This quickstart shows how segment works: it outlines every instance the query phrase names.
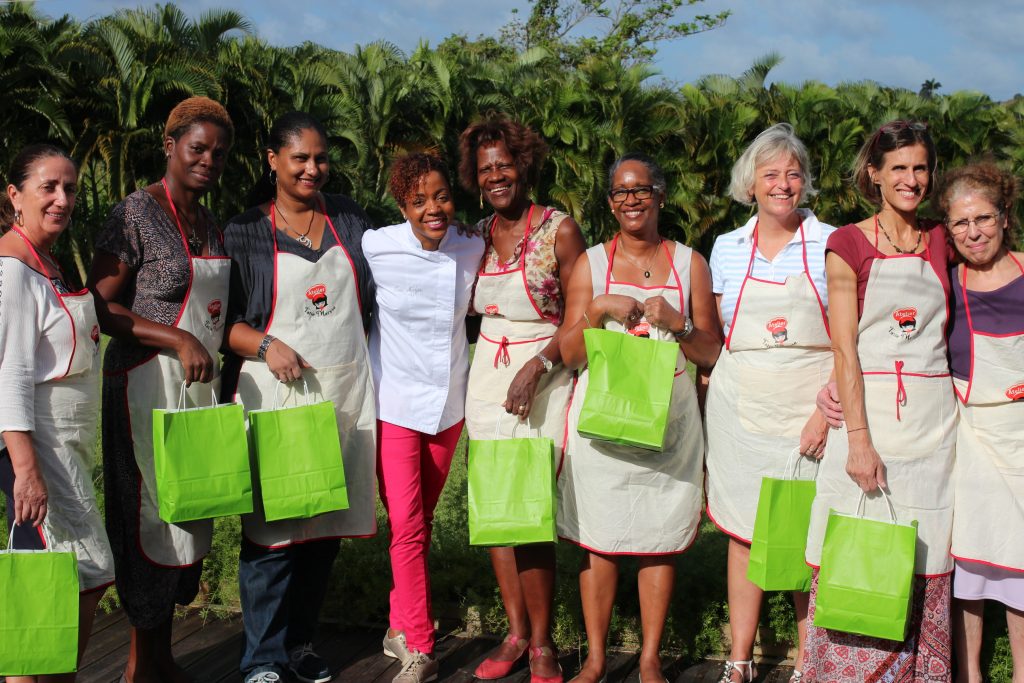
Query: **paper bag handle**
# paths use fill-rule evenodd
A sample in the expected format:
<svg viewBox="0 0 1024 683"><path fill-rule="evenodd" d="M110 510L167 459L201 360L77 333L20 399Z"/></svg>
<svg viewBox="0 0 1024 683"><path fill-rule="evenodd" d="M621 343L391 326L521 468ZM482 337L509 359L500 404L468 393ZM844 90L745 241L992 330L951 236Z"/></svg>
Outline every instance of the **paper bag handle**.
<svg viewBox="0 0 1024 683"><path fill-rule="evenodd" d="M499 414L496 420L494 435L494 440L499 440L500 429L499 429L502 418L506 415L511 415L508 413L499 413ZM515 438L515 432L519 425L524 422L515 417L515 423L512 429L511 438ZM536 429L537 438L540 438L540 428L539 425Z"/></svg>
<svg viewBox="0 0 1024 683"><path fill-rule="evenodd" d="M182 381L177 409L183 411L186 407L186 389L187 387L186 382ZM210 385L211 397L211 406L217 406L219 402L212 384Z"/></svg>
<svg viewBox="0 0 1024 683"><path fill-rule="evenodd" d="M275 384L273 409L277 411L280 407L279 398L279 391L280 387L287 383L279 382ZM311 405L309 394L307 380L303 375L302 380L303 393L305 400L305 405Z"/></svg>
<svg viewBox="0 0 1024 683"><path fill-rule="evenodd" d="M880 485L878 488L885 500L889 511L891 523L896 524L897 520L895 510L890 498L884 489ZM859 517L864 517L864 509L867 496L867 492L862 492L858 503L856 515Z"/></svg>
<svg viewBox="0 0 1024 683"><path fill-rule="evenodd" d="M39 528L43 537L46 552L53 552L54 543L52 537L48 532L45 523L42 523ZM18 525L12 523L7 545L7 552L14 550L13 546L14 540L14 533L15 529ZM13 515L13 512L9 513Z"/></svg>

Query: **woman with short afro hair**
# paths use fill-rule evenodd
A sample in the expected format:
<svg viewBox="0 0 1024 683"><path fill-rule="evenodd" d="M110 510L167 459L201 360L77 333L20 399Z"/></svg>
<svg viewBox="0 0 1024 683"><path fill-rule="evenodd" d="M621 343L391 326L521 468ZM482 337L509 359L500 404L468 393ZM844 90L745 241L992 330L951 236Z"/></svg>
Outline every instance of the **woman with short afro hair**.
<svg viewBox="0 0 1024 683"><path fill-rule="evenodd" d="M153 456L152 410L176 405L183 381L196 405L206 405L219 382L218 355L224 331L221 310L228 300L229 261L224 256L221 232L212 213L199 203L202 196L216 185L223 170L234 132L230 117L221 105L205 97L192 97L178 104L168 115L162 146L168 164L161 180L129 195L114 208L98 238L88 285L94 293L101 330L112 337L105 354L102 411L106 522L115 561L117 591L132 628L130 654L123 677L128 683L173 682L189 680L171 656L171 623L176 604L189 604L198 592L203 557L210 551L213 526L211 519L169 525L158 518Z"/></svg>

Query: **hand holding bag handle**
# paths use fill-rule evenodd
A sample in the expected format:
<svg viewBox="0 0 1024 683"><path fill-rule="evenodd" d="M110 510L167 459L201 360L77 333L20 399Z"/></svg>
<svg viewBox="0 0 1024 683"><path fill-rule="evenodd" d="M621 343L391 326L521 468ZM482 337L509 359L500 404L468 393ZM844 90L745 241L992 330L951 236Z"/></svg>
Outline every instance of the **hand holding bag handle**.
<svg viewBox="0 0 1024 683"><path fill-rule="evenodd" d="M281 408L281 405L279 401L279 388L286 383L282 382L275 383L273 410L277 410ZM302 379L303 392L306 406L311 405L307 381L304 376Z"/></svg>
<svg viewBox="0 0 1024 683"><path fill-rule="evenodd" d="M500 440L500 424L503 416L500 412L496 420L494 435L493 440ZM526 419L528 420L524 421L517 419L513 426L510 438L514 439L516 430L521 424L529 424L529 418ZM539 425L536 429L536 436L527 438L542 438Z"/></svg>
<svg viewBox="0 0 1024 683"><path fill-rule="evenodd" d="M788 480L799 480L800 470L800 466L806 457L799 452L799 445L791 450L782 478ZM820 460L814 459L815 469L812 480L816 481L820 467Z"/></svg>
<svg viewBox="0 0 1024 683"><path fill-rule="evenodd" d="M882 494L888 507L890 518L889 522L896 525L898 522L894 507L888 494L880 485L877 490ZM865 517L864 510L868 492L861 492L855 516L868 519L874 519ZM885 520L876 520L880 522Z"/></svg>

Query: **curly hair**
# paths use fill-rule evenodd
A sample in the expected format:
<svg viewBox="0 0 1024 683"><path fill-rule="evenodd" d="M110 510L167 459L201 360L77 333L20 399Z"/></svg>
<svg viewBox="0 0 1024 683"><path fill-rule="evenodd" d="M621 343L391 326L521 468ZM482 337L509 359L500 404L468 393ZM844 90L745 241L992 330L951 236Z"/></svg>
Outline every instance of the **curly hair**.
<svg viewBox="0 0 1024 683"><path fill-rule="evenodd" d="M458 169L460 183L465 190L476 193L479 189L477 174L477 152L481 146L500 142L504 143L515 163L518 172L529 189L536 187L548 149L547 143L530 127L501 115L491 115L472 124L463 131L459 140L459 151L460 157Z"/></svg>
<svg viewBox="0 0 1024 683"><path fill-rule="evenodd" d="M404 209L409 198L413 195L417 188L420 180L433 171L439 172L447 184L451 185L448 168L444 161L438 156L421 152L405 155L395 160L392 166L389 181L389 190L399 207Z"/></svg>
<svg viewBox="0 0 1024 683"><path fill-rule="evenodd" d="M920 144L925 147L928 157L928 168L930 176L934 175L937 163L936 148L926 125L922 122L899 119L884 124L864 143L853 164L853 182L863 197L877 206L881 206L882 200L880 190L870 177L868 166L878 169L882 167L885 154L902 148ZM933 188L930 182L924 196L928 196Z"/></svg>
<svg viewBox="0 0 1024 683"><path fill-rule="evenodd" d="M964 195L970 193L977 193L990 203L1006 218L1008 235L1013 235L1017 228L1017 218L1014 209L1019 190L1019 184L1015 176L1010 172L1002 169L991 160L986 159L953 169L944 174L937 186L936 194L938 206L944 219L948 219L950 209L953 203Z"/></svg>
<svg viewBox="0 0 1024 683"><path fill-rule="evenodd" d="M176 141L195 124L208 122L220 126L228 135L229 144L233 143L234 131L233 123L226 109L219 103L209 98L199 96L186 99L176 105L171 111L165 124L164 137L170 137Z"/></svg>

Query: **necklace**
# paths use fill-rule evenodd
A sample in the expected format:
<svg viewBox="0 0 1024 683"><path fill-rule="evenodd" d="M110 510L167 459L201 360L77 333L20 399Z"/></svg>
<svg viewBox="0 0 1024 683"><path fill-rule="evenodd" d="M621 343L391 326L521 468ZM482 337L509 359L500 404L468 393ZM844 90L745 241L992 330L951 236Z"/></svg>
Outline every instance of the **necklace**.
<svg viewBox="0 0 1024 683"><path fill-rule="evenodd" d="M179 215L183 218L189 229L186 239L189 249L192 254L197 254L201 253L203 240L200 236L196 227L192 221L184 211L179 211ZM207 224L203 220L204 233ZM199 217L198 211L196 216Z"/></svg>
<svg viewBox="0 0 1024 683"><path fill-rule="evenodd" d="M636 267L642 269L645 279L651 279L651 265L658 255L661 247L661 239L659 242L652 255L648 258L646 267L641 267L639 263L632 258L625 250L622 250L622 255Z"/></svg>
<svg viewBox="0 0 1024 683"><path fill-rule="evenodd" d="M895 244L876 215L875 221L886 239L896 252L898 254L914 254L921 245L923 231L917 228L917 240L913 248L906 251Z"/></svg>
<svg viewBox="0 0 1024 683"><path fill-rule="evenodd" d="M307 248L312 249L312 242L308 236L311 230L316 213L315 209L311 211L310 219L305 232L300 233L290 226L290 219L284 227L286 231L290 231L298 242ZM280 211L279 206L278 209Z"/></svg>

